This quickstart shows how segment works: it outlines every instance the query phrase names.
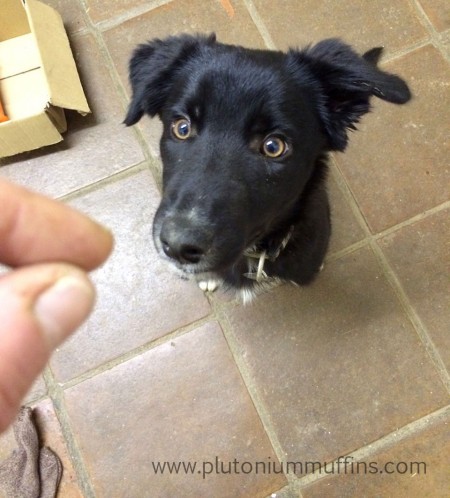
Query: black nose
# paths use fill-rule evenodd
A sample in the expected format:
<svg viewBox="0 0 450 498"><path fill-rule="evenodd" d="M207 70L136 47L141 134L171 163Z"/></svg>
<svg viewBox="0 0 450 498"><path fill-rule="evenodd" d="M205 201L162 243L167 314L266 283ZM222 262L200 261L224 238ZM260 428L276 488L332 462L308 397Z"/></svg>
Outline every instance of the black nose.
<svg viewBox="0 0 450 498"><path fill-rule="evenodd" d="M183 218L172 218L164 221L160 235L160 240L164 251L167 256L178 261L183 264L194 264L199 263L209 248L209 239L205 231L201 228L195 227L187 220Z"/></svg>

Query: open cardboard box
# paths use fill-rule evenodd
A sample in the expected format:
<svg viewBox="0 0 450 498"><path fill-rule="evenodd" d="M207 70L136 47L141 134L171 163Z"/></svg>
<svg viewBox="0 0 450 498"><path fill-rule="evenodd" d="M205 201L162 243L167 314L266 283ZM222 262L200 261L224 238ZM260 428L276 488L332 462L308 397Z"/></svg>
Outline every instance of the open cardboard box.
<svg viewBox="0 0 450 498"><path fill-rule="evenodd" d="M60 16L54 9L36 0L0 0L0 97L5 113L10 120L0 123L0 157L4 157L56 143L63 139L61 135L67 128L64 109L75 110L84 115L90 112L80 81L64 27Z"/></svg>

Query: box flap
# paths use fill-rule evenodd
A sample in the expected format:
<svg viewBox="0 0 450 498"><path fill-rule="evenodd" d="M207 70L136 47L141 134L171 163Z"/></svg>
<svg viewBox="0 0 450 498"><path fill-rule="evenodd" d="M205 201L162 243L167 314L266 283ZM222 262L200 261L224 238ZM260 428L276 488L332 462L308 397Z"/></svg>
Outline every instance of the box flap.
<svg viewBox="0 0 450 498"><path fill-rule="evenodd" d="M54 9L36 0L23 0L31 28L37 42L43 69L45 73L49 89L50 103L56 106L74 110L84 113L90 112L81 84L61 17Z"/></svg>
<svg viewBox="0 0 450 498"><path fill-rule="evenodd" d="M0 14L4 22L0 22L0 42L18 36L31 32L30 29L26 13L23 8L22 4L20 0L0 0Z"/></svg>
<svg viewBox="0 0 450 498"><path fill-rule="evenodd" d="M36 46L35 40L32 33L27 34L16 37L0 42L0 80L8 78L12 76L39 68L41 64L39 53Z"/></svg>
<svg viewBox="0 0 450 498"><path fill-rule="evenodd" d="M52 120L44 111L39 114L22 119L1 123L0 127L1 131L0 136L0 157L12 156L21 152L37 149L47 145L53 144L61 141L62 137L56 128ZM59 112L63 113L62 108Z"/></svg>

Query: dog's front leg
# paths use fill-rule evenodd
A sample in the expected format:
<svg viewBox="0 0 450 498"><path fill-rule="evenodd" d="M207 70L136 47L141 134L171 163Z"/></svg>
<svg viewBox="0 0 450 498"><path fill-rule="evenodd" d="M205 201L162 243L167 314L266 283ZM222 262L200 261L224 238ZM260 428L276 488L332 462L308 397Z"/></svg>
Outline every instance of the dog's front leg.
<svg viewBox="0 0 450 498"><path fill-rule="evenodd" d="M201 290L205 292L214 292L220 285L220 280L214 279L206 279L204 280L198 280L197 283Z"/></svg>

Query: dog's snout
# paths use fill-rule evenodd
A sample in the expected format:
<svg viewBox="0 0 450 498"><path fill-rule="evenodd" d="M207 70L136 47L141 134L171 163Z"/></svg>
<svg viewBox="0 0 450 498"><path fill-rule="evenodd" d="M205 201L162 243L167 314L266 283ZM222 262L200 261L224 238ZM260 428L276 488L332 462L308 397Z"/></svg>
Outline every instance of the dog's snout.
<svg viewBox="0 0 450 498"><path fill-rule="evenodd" d="M182 218L176 219L169 219L164 222L161 229L160 238L163 250L167 256L183 264L196 264L200 262L210 246L209 238L205 230L189 223L189 220Z"/></svg>
<svg viewBox="0 0 450 498"><path fill-rule="evenodd" d="M163 249L166 255L173 259L177 260L183 264L195 264L199 262L203 256L204 252L201 248L195 245L182 243L177 239L172 238L169 243L168 239L161 239Z"/></svg>

